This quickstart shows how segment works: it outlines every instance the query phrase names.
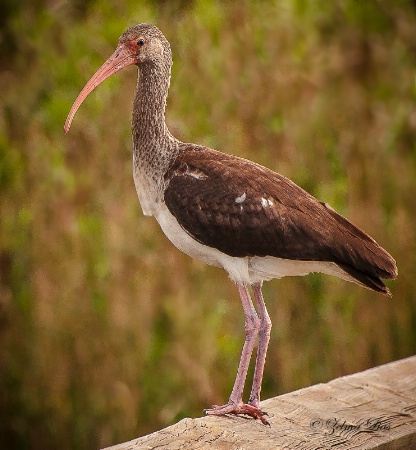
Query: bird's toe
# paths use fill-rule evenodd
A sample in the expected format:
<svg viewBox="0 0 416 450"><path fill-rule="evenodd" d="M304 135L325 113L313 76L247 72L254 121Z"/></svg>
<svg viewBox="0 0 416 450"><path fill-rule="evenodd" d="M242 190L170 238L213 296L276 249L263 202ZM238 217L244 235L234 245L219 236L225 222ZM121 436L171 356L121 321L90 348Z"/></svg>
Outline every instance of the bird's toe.
<svg viewBox="0 0 416 450"><path fill-rule="evenodd" d="M242 403L237 404L230 402L222 406L214 405L210 408L204 410L205 414L210 415L218 415L218 416L230 414L239 415L245 415L261 421L265 425L271 425L266 418L268 414L257 407L249 404Z"/></svg>

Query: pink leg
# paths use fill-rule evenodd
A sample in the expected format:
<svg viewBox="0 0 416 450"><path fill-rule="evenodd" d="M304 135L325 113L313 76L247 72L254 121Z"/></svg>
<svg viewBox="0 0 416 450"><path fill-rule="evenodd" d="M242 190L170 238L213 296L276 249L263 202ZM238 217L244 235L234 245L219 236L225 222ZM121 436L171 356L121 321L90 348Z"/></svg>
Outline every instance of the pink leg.
<svg viewBox="0 0 416 450"><path fill-rule="evenodd" d="M231 395L227 404L222 406L213 405L211 409L204 410L206 414L211 415L240 414L245 414L260 420L265 424L269 424L263 414L256 406L243 403L242 398L246 377L252 353L259 330L261 322L258 317L252 302L247 286L237 284L245 316L245 328L246 336L234 385Z"/></svg>
<svg viewBox="0 0 416 450"><path fill-rule="evenodd" d="M260 319L259 340L252 388L249 400L249 405L259 408L261 386L262 384L263 373L266 357L267 350L270 338L270 332L272 324L266 308L261 289L262 284L261 283L253 285L253 291L256 302L258 313Z"/></svg>

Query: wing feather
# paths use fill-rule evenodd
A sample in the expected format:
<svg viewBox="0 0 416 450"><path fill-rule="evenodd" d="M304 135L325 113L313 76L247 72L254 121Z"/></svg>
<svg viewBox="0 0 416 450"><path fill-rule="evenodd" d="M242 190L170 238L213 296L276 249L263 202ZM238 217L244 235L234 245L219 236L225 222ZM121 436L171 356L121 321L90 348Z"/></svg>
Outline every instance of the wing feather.
<svg viewBox="0 0 416 450"><path fill-rule="evenodd" d="M167 188L164 199L169 210L176 218L184 230L199 242L218 249L231 256L271 256L296 260L327 261L335 262L358 280L362 273L371 278L394 278L397 274L396 264L392 257L367 234L324 203L320 202L301 188L285 177L251 161L225 154L203 147L183 148L166 175ZM373 280L370 284L376 285L382 281Z"/></svg>

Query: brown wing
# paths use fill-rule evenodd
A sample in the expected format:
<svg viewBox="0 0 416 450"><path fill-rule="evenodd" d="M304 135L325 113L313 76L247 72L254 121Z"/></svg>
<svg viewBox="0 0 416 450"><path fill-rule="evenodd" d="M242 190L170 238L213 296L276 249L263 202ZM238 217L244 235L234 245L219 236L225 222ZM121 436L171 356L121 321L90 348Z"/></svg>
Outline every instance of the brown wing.
<svg viewBox="0 0 416 450"><path fill-rule="evenodd" d="M394 260L371 237L326 205L320 202L285 177L255 163L206 148L193 146L183 149L166 175L168 186L165 193L165 201L168 208L188 234L203 244L214 247L231 256L272 256L296 260L334 261L354 277L368 285L367 277L395 278L397 271ZM373 284L384 286L380 280L372 280ZM366 282L362 280L361 272L365 273Z"/></svg>

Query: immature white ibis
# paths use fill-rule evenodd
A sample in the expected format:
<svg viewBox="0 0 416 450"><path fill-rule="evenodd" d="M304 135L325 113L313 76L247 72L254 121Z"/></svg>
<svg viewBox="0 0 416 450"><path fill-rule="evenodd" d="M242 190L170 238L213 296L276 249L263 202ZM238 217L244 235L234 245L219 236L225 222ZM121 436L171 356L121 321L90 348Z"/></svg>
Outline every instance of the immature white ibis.
<svg viewBox="0 0 416 450"><path fill-rule="evenodd" d="M169 85L172 60L169 42L157 27L146 24L140 24L126 30L120 37L116 50L91 78L78 96L67 118L64 130L68 132L75 113L88 94L109 76L129 65L138 65L138 77L133 106L132 124L133 146L133 172L136 189L144 215L155 217L165 234L176 247L188 255L211 265L224 268L237 287L244 310L246 336L234 386L228 402L222 406L215 405L204 411L210 415L243 414L256 418L267 424L266 413L259 409L261 385L271 326L261 289L264 280L319 272L337 276L386 295L391 294L380 278L393 279L398 275L395 260L367 234L325 204L320 202L285 177L251 161L219 152L203 146L181 142L170 133L165 122L165 108ZM257 338L258 344L253 383L248 403L243 402L242 395L251 355ZM249 286L253 291L257 312L251 299Z"/></svg>

